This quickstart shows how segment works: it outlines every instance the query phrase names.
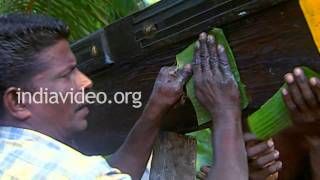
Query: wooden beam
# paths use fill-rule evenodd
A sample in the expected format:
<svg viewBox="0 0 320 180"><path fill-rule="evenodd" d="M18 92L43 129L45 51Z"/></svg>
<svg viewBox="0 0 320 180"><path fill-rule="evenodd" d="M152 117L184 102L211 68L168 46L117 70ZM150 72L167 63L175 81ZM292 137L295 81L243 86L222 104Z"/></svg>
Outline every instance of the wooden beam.
<svg viewBox="0 0 320 180"><path fill-rule="evenodd" d="M222 26L273 6L279 3L287 1L287 0L203 0L162 0L162 1L111 24L104 28L80 40L72 45L72 47L78 59L79 65L86 74L91 74L109 67L107 66L111 62L119 63L117 62L132 61L138 59L143 59L151 54L156 53L159 49L167 47L185 40L198 34L203 31L207 31L214 26ZM92 56L92 50L94 46L99 52L98 56Z"/></svg>

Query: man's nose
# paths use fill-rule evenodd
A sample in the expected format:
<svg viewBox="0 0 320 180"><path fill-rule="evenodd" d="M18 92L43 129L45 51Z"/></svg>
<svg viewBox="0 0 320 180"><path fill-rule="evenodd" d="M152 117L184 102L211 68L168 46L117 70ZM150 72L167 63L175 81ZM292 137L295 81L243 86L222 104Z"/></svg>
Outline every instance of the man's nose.
<svg viewBox="0 0 320 180"><path fill-rule="evenodd" d="M89 77L84 74L79 70L79 82L78 80L79 84L78 84L81 90L82 89L88 90L92 88L93 84L93 83Z"/></svg>

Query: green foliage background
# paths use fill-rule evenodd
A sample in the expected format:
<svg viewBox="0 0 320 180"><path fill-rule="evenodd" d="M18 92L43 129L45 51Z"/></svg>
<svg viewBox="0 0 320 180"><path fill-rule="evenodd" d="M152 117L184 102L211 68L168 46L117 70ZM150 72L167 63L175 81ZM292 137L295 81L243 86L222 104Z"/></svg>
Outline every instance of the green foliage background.
<svg viewBox="0 0 320 180"><path fill-rule="evenodd" d="M70 28L71 32L70 40L73 41L77 40L117 20L141 9L157 1L155 0L88 0L0 0L0 14L19 12L20 13L33 13L47 15L63 20Z"/></svg>

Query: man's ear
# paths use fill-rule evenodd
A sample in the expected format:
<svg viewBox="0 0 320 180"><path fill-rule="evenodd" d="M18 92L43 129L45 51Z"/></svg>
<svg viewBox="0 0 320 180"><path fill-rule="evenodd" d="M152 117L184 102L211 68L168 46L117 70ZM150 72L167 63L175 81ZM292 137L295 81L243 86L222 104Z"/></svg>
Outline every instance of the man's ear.
<svg viewBox="0 0 320 180"><path fill-rule="evenodd" d="M5 110L8 115L12 116L18 120L24 120L28 119L31 115L31 113L24 102L22 102L21 97L21 91L19 91L19 89L15 87L9 87L5 92L3 98L3 102Z"/></svg>

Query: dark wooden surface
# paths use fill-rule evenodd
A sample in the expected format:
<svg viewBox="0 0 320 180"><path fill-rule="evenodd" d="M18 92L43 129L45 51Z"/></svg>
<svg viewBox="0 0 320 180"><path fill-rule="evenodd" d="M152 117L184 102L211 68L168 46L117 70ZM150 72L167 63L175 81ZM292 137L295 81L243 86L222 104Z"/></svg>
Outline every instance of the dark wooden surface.
<svg viewBox="0 0 320 180"><path fill-rule="evenodd" d="M289 0L196 0L162 0L155 4L124 18L121 19L73 43L72 48L78 60L79 69L85 73L92 75L104 69L108 68L110 64L128 61L144 59L152 54L157 54L161 48L169 51L169 47L176 43L180 43L184 40L199 34L200 32L211 29L212 26L222 26L270 7L277 4Z"/></svg>
<svg viewBox="0 0 320 180"><path fill-rule="evenodd" d="M154 147L150 175L150 180L194 180L196 176L196 170L195 172L196 164L196 140L192 138L177 134L178 133L165 132L160 134L158 138Z"/></svg>
<svg viewBox="0 0 320 180"><path fill-rule="evenodd" d="M249 113L257 108L267 100L280 87L283 82L282 76L287 72L291 71L295 66L304 65L309 66L318 71L320 70L320 59L314 43L297 0L290 1L281 3L276 6L254 14L222 27L229 41L234 52L242 80L247 86L247 92L250 99L250 105L246 111ZM95 90L106 91L111 94L117 91L142 91L143 96L142 98L144 106L151 92L154 80L160 68L167 65L173 65L175 61L175 54L185 47L197 37L195 37L185 40L177 44L156 50L157 52L146 58L115 63L111 68L97 74L91 76L95 84ZM104 105L95 105L91 107L91 113L89 116L89 128L83 133L78 135L77 140L81 151L90 154L104 154L113 152L123 141L131 127L140 116L142 109L135 109L128 105L122 105L106 104ZM175 131L196 127L195 114L189 101L184 106L174 110L165 117L164 129Z"/></svg>
<svg viewBox="0 0 320 180"><path fill-rule="evenodd" d="M242 20L223 27L232 47L243 82L247 85L247 90L250 100L250 108L257 108L269 98L280 86L283 82L283 75L287 72L292 71L295 66L306 65L318 71L320 70L320 58L305 20L297 0L293 0L278 6Z"/></svg>

